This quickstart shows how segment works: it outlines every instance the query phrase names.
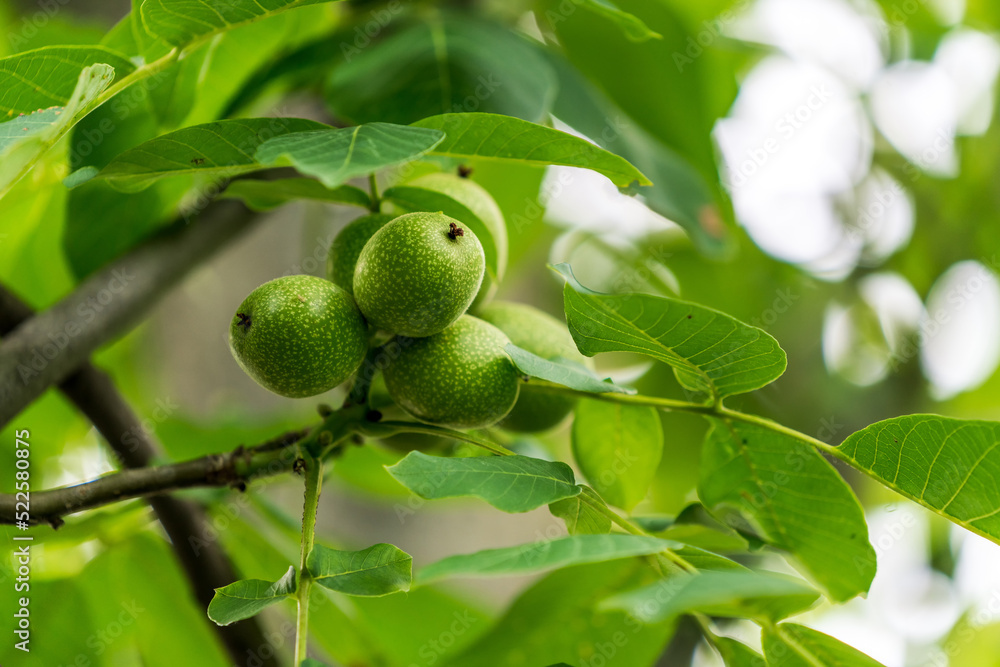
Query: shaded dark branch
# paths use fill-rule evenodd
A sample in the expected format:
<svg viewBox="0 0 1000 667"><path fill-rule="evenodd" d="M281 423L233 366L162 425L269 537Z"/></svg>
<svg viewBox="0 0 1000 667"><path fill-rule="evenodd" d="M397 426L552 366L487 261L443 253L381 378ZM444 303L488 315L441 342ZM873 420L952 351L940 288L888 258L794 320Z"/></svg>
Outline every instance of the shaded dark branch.
<svg viewBox="0 0 1000 667"><path fill-rule="evenodd" d="M248 449L241 446L228 454L215 454L174 464L122 470L81 484L49 490L31 492L31 523L59 523L63 516L127 499L154 496L187 488L228 486L241 487L257 478L274 475L291 470L297 456L296 444L310 432L305 430L286 434L270 442ZM0 524L13 524L15 517L15 498L13 494L0 494Z"/></svg>
<svg viewBox="0 0 1000 667"><path fill-rule="evenodd" d="M77 289L51 308L24 321L0 341L0 426L4 425L51 386L61 383L82 366L96 349L120 336L139 323L161 297L193 268L248 228L258 217L239 202L224 200L210 203L196 221L188 224L177 223L167 231L134 249L84 280Z"/></svg>

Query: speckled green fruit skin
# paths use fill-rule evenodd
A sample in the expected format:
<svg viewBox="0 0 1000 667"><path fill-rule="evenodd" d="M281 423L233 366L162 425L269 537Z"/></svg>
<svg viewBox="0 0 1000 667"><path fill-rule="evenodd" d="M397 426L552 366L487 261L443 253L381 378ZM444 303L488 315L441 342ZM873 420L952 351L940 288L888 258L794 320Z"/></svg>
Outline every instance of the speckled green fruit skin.
<svg viewBox="0 0 1000 667"><path fill-rule="evenodd" d="M472 180L447 172L438 172L424 175L413 180L408 185L421 187L442 193L461 203L479 218L490 231L496 247L498 263L497 278L502 281L506 270L508 259L508 238L506 225L501 209L486 189ZM471 308L475 309L488 302L496 292L498 284L487 274Z"/></svg>
<svg viewBox="0 0 1000 667"><path fill-rule="evenodd" d="M518 372L502 348L510 341L499 329L475 317L464 315L451 326L436 335L424 338L396 338L400 353L383 371L386 385L393 400L411 415L423 421L459 429L481 428L492 425L507 415L517 400L520 382Z"/></svg>
<svg viewBox="0 0 1000 667"><path fill-rule="evenodd" d="M505 333L515 345L546 359L564 358L591 367L592 362L578 351L566 325L544 312L529 305L498 301L489 304L480 311L479 316ZM539 432L548 430L560 424L574 408L577 402L576 398L540 391L528 385L522 386L520 396L513 410L500 424L503 429L519 432Z"/></svg>
<svg viewBox="0 0 1000 667"><path fill-rule="evenodd" d="M485 270L485 258L481 244L472 231L459 222L441 213L409 213L396 218L377 231L361 251L354 274L354 296L360 309L370 324L380 330L411 337L426 337L440 332L457 320L469 307L480 287ZM453 239L449 237L451 223L457 225L465 233Z"/></svg>
<svg viewBox="0 0 1000 667"><path fill-rule="evenodd" d="M314 276L295 275L275 279L256 288L240 305L230 324L230 347L234 357L243 370L263 387L279 395L294 398L310 397L325 392L346 380L362 364L367 348L367 327L361 314L351 298L345 291L328 281ZM249 328L242 324L240 314L251 317Z"/></svg>
<svg viewBox="0 0 1000 667"><path fill-rule="evenodd" d="M343 228L335 238L329 250L327 258L327 278L353 296L353 277L358 258L363 248L375 233L396 216L379 213L374 213L359 217Z"/></svg>

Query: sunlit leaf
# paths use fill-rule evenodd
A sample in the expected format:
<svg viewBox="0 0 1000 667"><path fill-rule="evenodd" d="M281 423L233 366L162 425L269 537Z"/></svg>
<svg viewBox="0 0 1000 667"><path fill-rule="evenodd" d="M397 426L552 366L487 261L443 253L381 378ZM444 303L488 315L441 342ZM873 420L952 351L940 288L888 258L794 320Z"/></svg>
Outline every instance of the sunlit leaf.
<svg viewBox="0 0 1000 667"><path fill-rule="evenodd" d="M596 609L601 600L623 587L634 587L649 581L655 574L648 564L635 558L572 567L554 571L535 583L518 597L493 627L463 652L444 664L448 667L497 667L503 665L552 665L562 663L575 666L603 664L609 667L633 667L656 664L675 626L670 622L651 625L640 624L620 611ZM615 654L602 663L593 658L606 654L613 645Z"/></svg>
<svg viewBox="0 0 1000 667"><path fill-rule="evenodd" d="M965 528L1000 544L1000 496L997 492L997 480L1000 476L1000 423L957 419L925 414L894 418L875 423L849 436L837 450L840 457L880 482Z"/></svg>
<svg viewBox="0 0 1000 667"><path fill-rule="evenodd" d="M726 667L768 667L764 657L743 643L728 637L714 637L711 642L719 652Z"/></svg>
<svg viewBox="0 0 1000 667"><path fill-rule="evenodd" d="M646 177L624 159L575 136L554 129L515 118L488 113L451 113L424 119L412 124L418 127L438 129L446 133L447 138L432 150L431 154L468 159L497 160L513 161L529 165L543 166L552 164L585 168L601 173L623 188L637 181L641 185L651 184Z"/></svg>
<svg viewBox="0 0 1000 667"><path fill-rule="evenodd" d="M377 544L359 551L340 551L316 545L307 558L307 567L314 581L323 587L350 595L361 596L380 596L410 589L412 557L391 544Z"/></svg>
<svg viewBox="0 0 1000 667"><path fill-rule="evenodd" d="M849 665L853 667L883 667L880 663L861 652L825 634L801 625L789 623L782 623L772 627L765 627L762 636L763 647L768 667L814 667L818 665Z"/></svg>
<svg viewBox="0 0 1000 667"><path fill-rule="evenodd" d="M696 304L668 298L636 293L611 295L594 292L578 284L568 264L555 267L568 280L563 292L568 326L581 352L589 356L600 352L629 351L648 355L673 367L680 382L689 389L707 393L718 399L760 388L780 376L786 367L786 356L775 339L761 329L745 324L723 313Z"/></svg>
<svg viewBox="0 0 1000 667"><path fill-rule="evenodd" d="M80 74L73 92L65 106L44 109L0 123L0 197L7 193L11 186L25 174L38 159L42 155L60 139L85 115L89 112L99 96L111 83L115 75L114 68L105 64L95 64L84 69Z"/></svg>
<svg viewBox="0 0 1000 667"><path fill-rule="evenodd" d="M747 531L758 535L769 544L789 553L795 563L823 588L831 600L844 601L867 591L875 574L875 553L870 543L862 507L850 487L816 449L789 436L759 426L728 420L712 419L712 427L703 447L699 496L706 506L718 513L737 512L726 515L727 523L737 528L743 520Z"/></svg>
<svg viewBox="0 0 1000 667"><path fill-rule="evenodd" d="M591 503L596 503L603 507L607 506L604 500L598 496L594 490L587 486L581 484L581 493L574 497L564 499L550 504L549 509L552 514L565 522L569 534L574 535L602 534L609 533L612 525L610 517L594 508ZM585 502L583 498L586 498L589 502Z"/></svg>
<svg viewBox="0 0 1000 667"><path fill-rule="evenodd" d="M580 391L592 393L611 393L634 394L635 390L619 386L608 380L604 380L582 365L561 358L545 359L511 343L504 348L515 365L525 375L565 386Z"/></svg>
<svg viewBox="0 0 1000 667"><path fill-rule="evenodd" d="M145 0L141 7L142 23L150 33L175 46L182 46L243 24L263 19L286 10L327 1L323 0L228 0L224 2L209 0Z"/></svg>
<svg viewBox="0 0 1000 667"><path fill-rule="evenodd" d="M335 188L350 179L411 160L425 153L441 142L444 137L440 131L385 123L372 123L348 128L332 128L277 137L262 143L256 151L256 161L265 166L293 166L301 173L318 178L326 187Z"/></svg>
<svg viewBox="0 0 1000 667"><path fill-rule="evenodd" d="M295 568L290 566L288 570L279 580L272 582L256 579L238 581L216 590L215 595L208 608L208 617L218 625L225 625L254 616L265 608L288 597L296 591L297 584Z"/></svg>
<svg viewBox="0 0 1000 667"><path fill-rule="evenodd" d="M581 400L575 409L572 433L572 447L574 458L585 476L598 493L610 503L629 511L644 499L658 467L663 449L663 433L658 412L655 408L592 400Z"/></svg>
<svg viewBox="0 0 1000 667"><path fill-rule="evenodd" d="M72 97L84 68L100 63L110 66L114 71L116 77L123 78L136 68L125 56L110 49L97 46L48 46L0 59L0 122L21 114L28 114L55 106L67 106Z"/></svg>
<svg viewBox="0 0 1000 667"><path fill-rule="evenodd" d="M464 458L446 458L426 455L420 452L411 452L398 463L388 467L390 474L402 484L425 499L434 499L462 496L476 496L505 512L524 512L580 493L580 487L575 484L572 471L565 463L548 461L522 456L495 456Z"/></svg>
<svg viewBox="0 0 1000 667"><path fill-rule="evenodd" d="M802 581L784 575L746 570L702 572L696 575L675 575L639 589L618 594L608 599L602 607L626 610L645 622L658 622L689 612L698 611L713 616L756 618L773 622L813 607L820 595Z"/></svg>
<svg viewBox="0 0 1000 667"><path fill-rule="evenodd" d="M128 192L142 190L161 178L183 175L195 175L214 178L225 178L263 168L254 157L255 150L264 142L281 135L324 128L323 124L308 120L291 118L249 118L224 120L184 128L152 139L122 153L92 177L107 180L113 187ZM78 180L71 184L79 185Z"/></svg>
<svg viewBox="0 0 1000 667"><path fill-rule="evenodd" d="M648 39L661 38L659 34L652 30L640 19L633 14L623 11L619 7L608 0L582 0L582 6L591 11L609 20L618 26L630 41L641 42Z"/></svg>
<svg viewBox="0 0 1000 667"><path fill-rule="evenodd" d="M447 577L499 576L531 573L574 565L655 554L679 546L675 543L651 537L619 534L570 536L511 547L485 550L470 554L451 556L424 567L417 574L418 581L425 582Z"/></svg>

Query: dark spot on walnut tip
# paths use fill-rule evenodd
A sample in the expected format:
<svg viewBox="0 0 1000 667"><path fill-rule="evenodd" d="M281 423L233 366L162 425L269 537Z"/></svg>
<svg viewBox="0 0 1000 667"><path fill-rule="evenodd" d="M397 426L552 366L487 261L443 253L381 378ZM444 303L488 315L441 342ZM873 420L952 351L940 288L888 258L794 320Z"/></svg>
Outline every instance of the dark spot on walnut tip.
<svg viewBox="0 0 1000 667"><path fill-rule="evenodd" d="M293 464L292 470L296 474L300 475L304 472L306 467L306 461L302 458L297 458Z"/></svg>
<svg viewBox="0 0 1000 667"><path fill-rule="evenodd" d="M242 313L236 313L238 320L237 324L244 329L245 332L248 332L252 324L252 319L250 315Z"/></svg>
<svg viewBox="0 0 1000 667"><path fill-rule="evenodd" d="M376 410L370 410L365 414L365 419L370 422L378 422L382 419L383 415L380 411Z"/></svg>
<svg viewBox="0 0 1000 667"><path fill-rule="evenodd" d="M473 168L466 165L460 165L457 169L457 175L462 178L469 178L473 171Z"/></svg>
<svg viewBox="0 0 1000 667"><path fill-rule="evenodd" d="M460 227L454 222L449 224L449 231L447 235L450 239L454 241L459 237L464 235L464 229Z"/></svg>

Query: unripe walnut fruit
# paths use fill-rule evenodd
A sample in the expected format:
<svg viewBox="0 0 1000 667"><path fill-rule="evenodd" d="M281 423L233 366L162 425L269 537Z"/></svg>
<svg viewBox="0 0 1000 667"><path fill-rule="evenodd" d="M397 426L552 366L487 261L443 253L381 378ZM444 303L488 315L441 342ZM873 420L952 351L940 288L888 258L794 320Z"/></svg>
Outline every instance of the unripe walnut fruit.
<svg viewBox="0 0 1000 667"><path fill-rule="evenodd" d="M475 317L464 315L454 324L438 334L423 338L396 338L400 353L383 371L386 386L392 399L411 415L423 421L462 429L482 428L496 423L509 412L517 400L520 382L519 374L503 348L510 341L499 329Z"/></svg>
<svg viewBox="0 0 1000 667"><path fill-rule="evenodd" d="M545 359L563 358L590 368L593 363L579 352L565 324L546 313L531 306L523 304L498 301L489 304L480 310L479 316L505 333L515 345ZM548 430L558 425L575 407L577 400L573 397L541 391L528 384L523 386L517 402L510 414L500 423L501 427L511 431L526 432L536 432Z"/></svg>
<svg viewBox="0 0 1000 667"><path fill-rule="evenodd" d="M474 234L455 220L442 214L421 212L403 215L393 220L377 231L363 248L358 259L353 280L354 296L360 309L370 324L381 330L411 337L426 337L440 332L457 320L469 307L480 287L485 270L485 258L481 244Z"/></svg>
<svg viewBox="0 0 1000 667"><path fill-rule="evenodd" d="M294 275L275 279L256 288L240 305L230 324L230 346L233 356L244 371L264 388L283 396L296 398L313 396L329 390L343 382L359 368L367 349L367 328L360 312L349 295L331 282L314 276Z"/></svg>

